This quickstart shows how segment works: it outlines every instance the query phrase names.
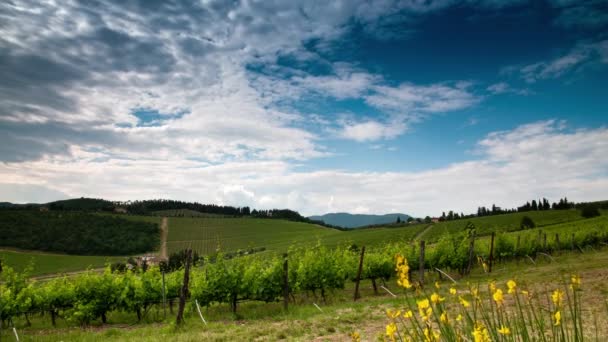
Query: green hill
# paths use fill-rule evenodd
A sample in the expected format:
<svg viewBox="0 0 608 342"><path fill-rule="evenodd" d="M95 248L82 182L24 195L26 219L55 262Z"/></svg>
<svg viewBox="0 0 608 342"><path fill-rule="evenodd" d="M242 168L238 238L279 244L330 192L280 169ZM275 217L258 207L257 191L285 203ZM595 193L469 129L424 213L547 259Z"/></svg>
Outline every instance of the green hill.
<svg viewBox="0 0 608 342"><path fill-rule="evenodd" d="M454 234L465 230L469 222L475 226L477 235L487 235L494 231L498 232L505 231L513 231L520 230L520 224L523 217L528 216L533 220L537 227L542 227L561 223L574 221L583 219L579 210L570 209L572 210L556 210L538 211L522 212L498 215L480 217L435 223L432 228L425 232L420 238L428 241L436 241L443 235L447 233Z"/></svg>
<svg viewBox="0 0 608 342"><path fill-rule="evenodd" d="M412 225L396 228L378 228L349 231L342 231L311 224L283 220L248 218L201 218L171 217L168 224L169 230L167 245L169 253L183 249L189 246L203 254L213 253L219 245L223 251L235 251L240 249L257 248L263 247L268 250L285 251L292 245L313 244L320 242L325 245L335 245L343 243L353 243L359 245L368 245L400 240L409 240L424 229L427 225Z"/></svg>

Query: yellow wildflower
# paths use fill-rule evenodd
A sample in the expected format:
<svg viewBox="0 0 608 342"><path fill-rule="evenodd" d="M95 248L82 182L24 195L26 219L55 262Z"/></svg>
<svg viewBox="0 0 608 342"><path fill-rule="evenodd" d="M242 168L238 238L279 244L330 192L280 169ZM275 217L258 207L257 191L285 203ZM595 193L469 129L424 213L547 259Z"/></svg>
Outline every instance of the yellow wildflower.
<svg viewBox="0 0 608 342"><path fill-rule="evenodd" d="M435 293L434 292L431 296L431 301L436 304L440 302L445 300L445 298L439 296L439 294Z"/></svg>
<svg viewBox="0 0 608 342"><path fill-rule="evenodd" d="M457 290L454 288L450 288L449 290L450 294L455 295L457 294Z"/></svg>
<svg viewBox="0 0 608 342"><path fill-rule="evenodd" d="M407 310L409 311L403 313L403 318L412 318L413 316L413 312L411 310Z"/></svg>
<svg viewBox="0 0 608 342"><path fill-rule="evenodd" d="M466 308L467 308L471 305L470 304L468 301L461 297L459 297L459 301L462 306Z"/></svg>
<svg viewBox="0 0 608 342"><path fill-rule="evenodd" d="M559 326L561 323L561 313L558 309L554 315L554 319L555 321L554 325L557 326Z"/></svg>
<svg viewBox="0 0 608 342"><path fill-rule="evenodd" d="M412 285L409 280L409 266L405 258L399 254L395 255L396 260L397 284L400 286L408 289L412 287Z"/></svg>
<svg viewBox="0 0 608 342"><path fill-rule="evenodd" d="M437 332L433 330L429 327L426 327L423 332L425 337L424 341L427 342L431 342L438 341L440 336L439 332Z"/></svg>
<svg viewBox="0 0 608 342"><path fill-rule="evenodd" d="M436 289L440 289L440 283L436 281L435 284L434 283Z"/></svg>
<svg viewBox="0 0 608 342"><path fill-rule="evenodd" d="M573 289L580 287L581 283L581 281L580 276L576 275L571 275L571 283L570 288Z"/></svg>
<svg viewBox="0 0 608 342"><path fill-rule="evenodd" d="M443 312L440 316L440 320L442 323L446 323L447 324L449 322L447 313L445 312Z"/></svg>
<svg viewBox="0 0 608 342"><path fill-rule="evenodd" d="M494 292L493 297L494 300L500 308L504 302L504 299L502 290L500 289L498 289Z"/></svg>
<svg viewBox="0 0 608 342"><path fill-rule="evenodd" d="M390 341L394 341L396 340L395 335L397 332L397 327L395 323L394 322L389 324L386 327L386 335L392 340Z"/></svg>
<svg viewBox="0 0 608 342"><path fill-rule="evenodd" d="M433 311L433 309L429 307L429 308L426 309L426 312L423 313L421 310L421 317L423 321L429 321L432 315Z"/></svg>
<svg viewBox="0 0 608 342"><path fill-rule="evenodd" d="M388 318L394 319L400 316L401 315L401 311L399 310L394 311L389 309L387 309L386 313Z"/></svg>
<svg viewBox="0 0 608 342"><path fill-rule="evenodd" d="M429 300L427 299L422 299L424 300L417 301L417 306L419 310L423 310L429 308L430 306Z"/></svg>
<svg viewBox="0 0 608 342"><path fill-rule="evenodd" d="M511 333L510 329L507 327L503 325L504 326L500 326L502 327L498 329L498 333L502 335L510 335Z"/></svg>
<svg viewBox="0 0 608 342"><path fill-rule="evenodd" d="M527 297L529 296L529 292L525 290L522 290L521 293L522 294Z"/></svg>
<svg viewBox="0 0 608 342"><path fill-rule="evenodd" d="M553 302L556 307L561 307L563 300L563 298L564 294L562 290L556 289L551 296L551 298Z"/></svg>
<svg viewBox="0 0 608 342"><path fill-rule="evenodd" d="M361 337L359 332L354 332L352 333L351 334L352 342L359 342L361 341Z"/></svg>
<svg viewBox="0 0 608 342"><path fill-rule="evenodd" d="M496 286L495 281L491 281L493 282L490 282L489 287L490 290L493 294L496 290Z"/></svg>
<svg viewBox="0 0 608 342"><path fill-rule="evenodd" d="M475 326L473 333L474 341L477 342L491 342L491 340L488 332L484 325L482 325L478 323Z"/></svg>
<svg viewBox="0 0 608 342"><path fill-rule="evenodd" d="M508 291L509 294L513 294L516 293L516 287L517 285L515 281L511 280L510 279L507 283Z"/></svg>
<svg viewBox="0 0 608 342"><path fill-rule="evenodd" d="M456 321L461 321L462 319L462 315L460 314L458 314L457 318L456 316Z"/></svg>

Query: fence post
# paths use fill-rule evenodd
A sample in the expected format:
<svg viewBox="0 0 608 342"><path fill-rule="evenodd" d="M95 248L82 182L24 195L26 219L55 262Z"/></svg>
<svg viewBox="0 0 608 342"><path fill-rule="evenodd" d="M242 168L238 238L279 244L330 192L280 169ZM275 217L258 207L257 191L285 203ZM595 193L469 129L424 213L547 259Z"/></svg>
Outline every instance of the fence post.
<svg viewBox="0 0 608 342"><path fill-rule="evenodd" d="M571 250L574 250L574 241L575 235L573 232L571 235Z"/></svg>
<svg viewBox="0 0 608 342"><path fill-rule="evenodd" d="M288 309L289 294L288 273L288 255L284 253L283 258L284 256L283 273L283 288L284 306L284 310L287 311Z"/></svg>
<svg viewBox="0 0 608 342"><path fill-rule="evenodd" d="M419 267L419 280L421 287L424 283L424 277L425 257L425 241L421 239L420 244L420 248Z"/></svg>
<svg viewBox="0 0 608 342"><path fill-rule="evenodd" d="M493 258L494 250L494 246L495 232L492 232L491 237L491 242L489 259L488 266L488 273L491 273L492 271Z"/></svg>
<svg viewBox="0 0 608 342"><path fill-rule="evenodd" d="M475 236L476 238L475 233L473 233L470 240L469 251L469 258L467 267L466 274L470 274L471 270L474 260L474 252Z"/></svg>
<svg viewBox="0 0 608 342"><path fill-rule="evenodd" d="M188 287L189 283L189 276L190 266L192 255L192 251L190 248L186 250L186 257L184 273L183 285L180 292L180 299L177 316L176 320L176 324L179 325L183 322L183 314L185 306L186 299L189 291Z"/></svg>
<svg viewBox="0 0 608 342"><path fill-rule="evenodd" d="M360 257L359 265L357 274L356 279L354 297L354 301L361 297L360 296L359 291L359 287L363 265L364 256L365 250L365 246L362 246Z"/></svg>

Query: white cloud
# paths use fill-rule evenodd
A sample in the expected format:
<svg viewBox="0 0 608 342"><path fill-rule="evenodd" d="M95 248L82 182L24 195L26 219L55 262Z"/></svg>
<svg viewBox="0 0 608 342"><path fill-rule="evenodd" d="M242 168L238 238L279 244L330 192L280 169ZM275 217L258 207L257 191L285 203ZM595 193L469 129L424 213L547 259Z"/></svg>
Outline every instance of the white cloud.
<svg viewBox="0 0 608 342"><path fill-rule="evenodd" d="M314 214L339 211L383 213L389 208L419 216L436 215L445 209L473 213L478 206L496 204L503 207L514 207L531 198L545 197L555 199L565 196L574 201L601 200L608 191L608 160L604 157L608 147L608 128L601 128L586 130L568 131L562 122L546 121L521 126L509 131L491 133L478 142L479 159L456 163L437 169L418 172L351 172L339 170L325 170L306 172L296 171L286 162L232 162L216 165L180 160L109 160L97 163L90 162L96 155L75 151L72 158L51 158L21 163L5 163L0 166L0 178L5 184L34 184L52 191L59 189L67 195L74 197L85 195L113 199L169 198L207 202L221 201L233 205L250 205L258 208L289 207L305 214ZM4 200L15 200L20 197L13 192L3 192Z"/></svg>
<svg viewBox="0 0 608 342"><path fill-rule="evenodd" d="M583 43L578 45L566 54L549 61L538 62L520 68L519 73L524 80L529 83L533 83L540 80L558 78L569 72L579 69L590 63L600 62L601 63L608 63L608 55L607 51L608 41L605 40L593 43ZM508 72L516 69L512 67L507 67Z"/></svg>
<svg viewBox="0 0 608 342"><path fill-rule="evenodd" d="M405 129L404 123L395 122L393 123L382 123L370 120L370 121L351 123L345 123L337 134L343 138L361 142L368 141L373 141L381 139L390 139L402 134Z"/></svg>
<svg viewBox="0 0 608 342"><path fill-rule="evenodd" d="M383 86L378 86L374 87L375 93L366 97L366 102L373 106L395 112L404 113L415 117L425 113L436 113L445 112L463 109L472 106L480 100L467 89L468 83L459 83L452 86L448 84L416 85L409 83L403 83L397 87Z"/></svg>
<svg viewBox="0 0 608 342"><path fill-rule="evenodd" d="M518 89L511 87L508 83L504 82L498 82L487 87L486 90L495 95L505 94L510 93L521 95L525 95L524 96L532 94L532 91L528 89Z"/></svg>

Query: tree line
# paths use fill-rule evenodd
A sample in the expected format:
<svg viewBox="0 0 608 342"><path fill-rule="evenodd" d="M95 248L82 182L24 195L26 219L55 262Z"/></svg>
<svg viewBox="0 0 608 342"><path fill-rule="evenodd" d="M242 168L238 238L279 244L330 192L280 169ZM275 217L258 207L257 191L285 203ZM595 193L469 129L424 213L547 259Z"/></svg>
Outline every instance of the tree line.
<svg viewBox="0 0 608 342"><path fill-rule="evenodd" d="M154 250L159 246L160 238L160 230L158 224L154 223L136 221L114 216L80 212L47 212L20 210L0 211L0 246L14 247L25 249L59 252L82 255L124 255L142 253Z"/></svg>

